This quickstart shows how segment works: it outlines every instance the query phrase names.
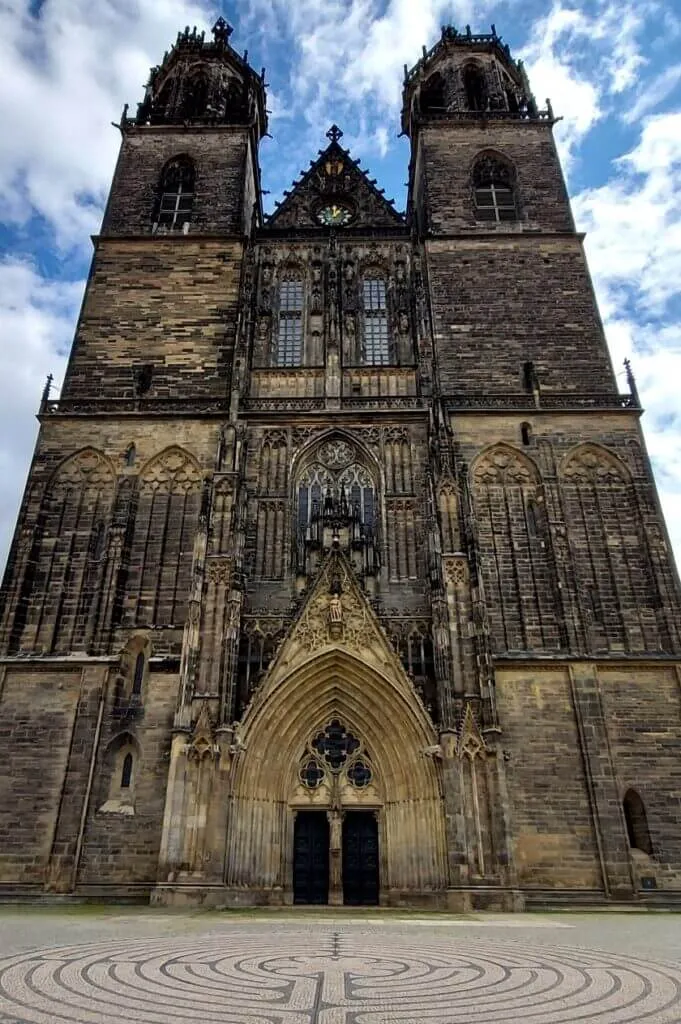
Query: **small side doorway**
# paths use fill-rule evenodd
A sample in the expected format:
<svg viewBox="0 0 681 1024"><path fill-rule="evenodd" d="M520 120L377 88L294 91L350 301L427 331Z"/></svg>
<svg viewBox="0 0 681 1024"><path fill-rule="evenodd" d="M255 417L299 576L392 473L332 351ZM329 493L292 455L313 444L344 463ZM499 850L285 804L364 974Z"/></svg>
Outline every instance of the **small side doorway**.
<svg viewBox="0 0 681 1024"><path fill-rule="evenodd" d="M329 823L325 811L301 811L296 814L294 829L293 886L294 904L327 904L329 891Z"/></svg>
<svg viewBox="0 0 681 1024"><path fill-rule="evenodd" d="M376 905L379 901L378 823L374 813L366 811L346 811L343 823L343 848L342 853L343 891L344 905Z"/></svg>

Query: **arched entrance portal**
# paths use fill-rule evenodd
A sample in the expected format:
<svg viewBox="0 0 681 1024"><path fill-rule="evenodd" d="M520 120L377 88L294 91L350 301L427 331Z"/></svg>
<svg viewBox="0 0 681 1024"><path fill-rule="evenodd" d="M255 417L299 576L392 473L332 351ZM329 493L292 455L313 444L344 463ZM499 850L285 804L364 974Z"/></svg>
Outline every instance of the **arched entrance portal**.
<svg viewBox="0 0 681 1024"><path fill-rule="evenodd" d="M294 810L293 877L293 903L374 904L379 903L379 840L378 819L383 807L384 799L373 758L366 745L337 716L311 736L305 748L290 803ZM309 811L310 803L321 809ZM320 849L326 842L326 851Z"/></svg>
<svg viewBox="0 0 681 1024"><path fill-rule="evenodd" d="M438 741L432 724L397 662L385 661L385 674L342 647L333 647L308 660L283 677L270 679L245 717L240 735L243 751L236 764L228 836L226 881L243 902L324 902L326 874L329 903L397 903L407 899L436 902L447 886L444 821L438 762L426 753Z"/></svg>

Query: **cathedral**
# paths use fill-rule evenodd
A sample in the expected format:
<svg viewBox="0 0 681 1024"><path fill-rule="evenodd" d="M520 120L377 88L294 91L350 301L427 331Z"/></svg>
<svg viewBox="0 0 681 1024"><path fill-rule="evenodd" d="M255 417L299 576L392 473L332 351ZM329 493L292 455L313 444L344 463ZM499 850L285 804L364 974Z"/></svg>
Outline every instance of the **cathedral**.
<svg viewBox="0 0 681 1024"><path fill-rule="evenodd" d="M53 895L213 907L302 904L412 906L458 911L617 902L670 904L681 899L681 592L640 426L641 406L629 365L618 388L553 138L554 111L536 103L523 65L497 34L447 28L404 77L401 129L411 144L407 209L401 214L330 127L322 148L270 215L263 214L259 146L268 129L265 80L232 45L232 29L221 17L208 34L186 29L154 69L134 117L123 109L119 155L60 397L45 389L39 411L40 430L3 583L0 643L0 714L5 768L0 779L0 899Z"/></svg>

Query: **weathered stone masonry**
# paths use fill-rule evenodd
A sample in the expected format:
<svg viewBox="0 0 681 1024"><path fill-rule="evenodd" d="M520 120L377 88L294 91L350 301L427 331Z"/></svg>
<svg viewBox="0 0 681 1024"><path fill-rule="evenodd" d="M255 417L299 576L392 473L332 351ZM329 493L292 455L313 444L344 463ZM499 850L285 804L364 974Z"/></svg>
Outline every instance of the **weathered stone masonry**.
<svg viewBox="0 0 681 1024"><path fill-rule="evenodd" d="M61 396L41 401L40 432L4 580L0 649L0 723L6 767L0 779L0 893L57 892L217 905L310 902L516 907L544 901L676 900L681 889L681 841L678 806L681 742L681 602L678 582L642 436L635 383L619 395L552 136L553 112L538 110L523 69L497 36L447 30L405 78L402 127L412 144L408 209L402 216L343 147L339 129L270 217L262 216L258 148L267 127L264 80L230 46L230 27L220 18L210 38L186 30L153 73L136 115L121 117L121 150Z"/></svg>

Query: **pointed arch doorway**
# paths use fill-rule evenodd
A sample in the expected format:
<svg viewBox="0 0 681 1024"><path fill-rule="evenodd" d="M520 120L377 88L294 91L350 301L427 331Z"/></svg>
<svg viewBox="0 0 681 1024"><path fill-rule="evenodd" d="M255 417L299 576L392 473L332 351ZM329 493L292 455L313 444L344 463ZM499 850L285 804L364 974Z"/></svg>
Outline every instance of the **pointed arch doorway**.
<svg viewBox="0 0 681 1024"><path fill-rule="evenodd" d="M330 646L292 668L271 676L260 698L254 701L240 734L244 752L235 767L228 839L226 882L241 902L328 902L333 905L402 904L413 897L436 904L447 885L444 818L438 763L423 753L437 740L431 723L387 646L383 672L374 666L376 646L362 658L338 645ZM327 841L328 865L323 851Z"/></svg>

